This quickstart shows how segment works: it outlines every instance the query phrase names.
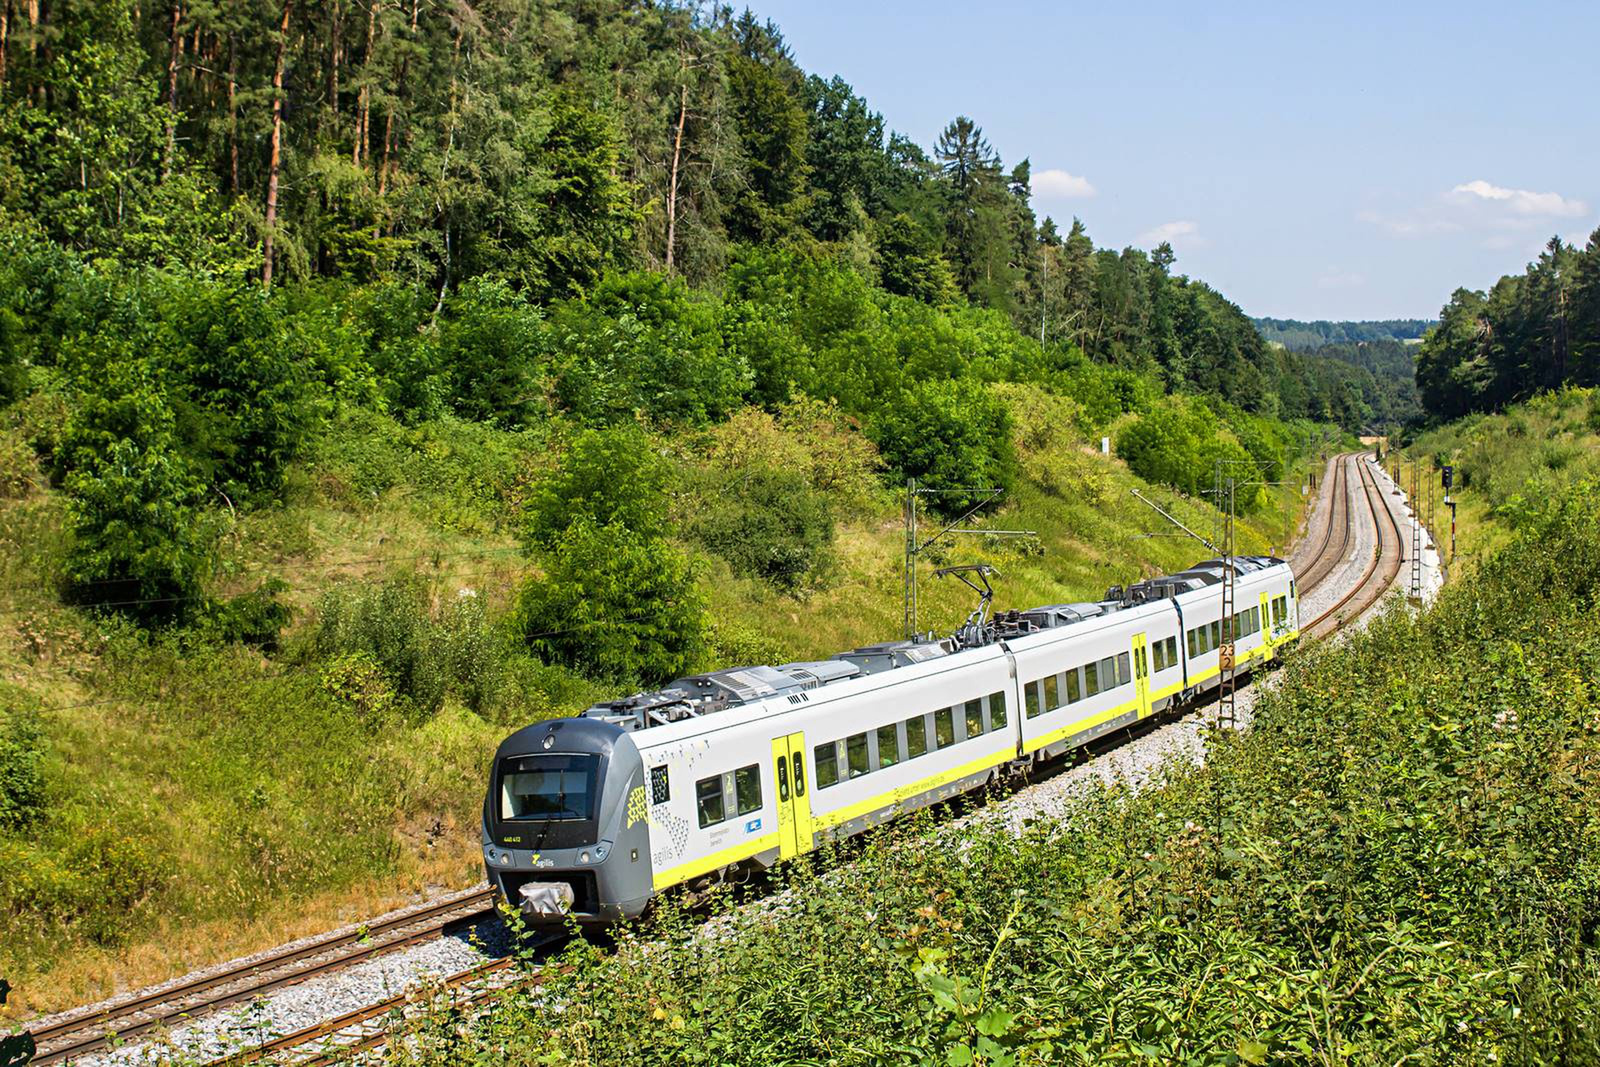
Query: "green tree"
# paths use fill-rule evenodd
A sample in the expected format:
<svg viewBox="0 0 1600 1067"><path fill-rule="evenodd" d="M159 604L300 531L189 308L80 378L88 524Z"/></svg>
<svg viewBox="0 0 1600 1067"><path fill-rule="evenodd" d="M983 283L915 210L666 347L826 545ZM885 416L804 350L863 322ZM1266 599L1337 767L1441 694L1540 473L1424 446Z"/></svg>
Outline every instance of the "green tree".
<svg viewBox="0 0 1600 1067"><path fill-rule="evenodd" d="M869 423L869 432L896 480L913 478L930 488L942 490L975 490L971 492L944 492L934 498L936 508L948 514L960 513L988 496L980 490L998 488L1008 492L1015 483L1018 468L1012 440L1010 415L1004 403L976 382L960 380L928 380L900 393Z"/></svg>
<svg viewBox="0 0 1600 1067"><path fill-rule="evenodd" d="M521 589L515 610L514 628L532 651L544 659L600 678L657 684L690 671L704 649L708 625L706 612L687 562L663 541L646 537L620 526L599 526L581 520L567 528L544 558L544 576L533 578Z"/></svg>
<svg viewBox="0 0 1600 1067"><path fill-rule="evenodd" d="M141 360L106 360L99 389L81 396L65 430L61 450L67 473L63 482L73 540L65 561L63 578L67 597L78 604L115 611L151 624L181 621L202 604L202 580L207 570L209 538L199 512L205 500L205 483L178 446L172 412L157 376Z"/></svg>
<svg viewBox="0 0 1600 1067"><path fill-rule="evenodd" d="M667 465L643 431L634 424L622 424L615 427L583 431L570 445L558 469L540 482L527 501L524 534L531 546L548 549L554 546L574 523L584 522L597 527L619 526L642 538L655 538L665 533Z"/></svg>
<svg viewBox="0 0 1600 1067"><path fill-rule="evenodd" d="M753 381L748 366L722 352L716 306L692 292L680 281L660 274L637 273L607 278L586 300L565 302L552 313L544 342L553 366L556 398L565 409L590 423L615 423L640 415L662 423L698 423L723 416L738 404Z"/></svg>
<svg viewBox="0 0 1600 1067"><path fill-rule="evenodd" d="M812 488L804 472L755 465L713 480L703 494L706 503L687 517L687 532L712 552L727 560L736 575L761 579L788 593L800 590L826 566L834 532L834 520L826 497Z"/></svg>

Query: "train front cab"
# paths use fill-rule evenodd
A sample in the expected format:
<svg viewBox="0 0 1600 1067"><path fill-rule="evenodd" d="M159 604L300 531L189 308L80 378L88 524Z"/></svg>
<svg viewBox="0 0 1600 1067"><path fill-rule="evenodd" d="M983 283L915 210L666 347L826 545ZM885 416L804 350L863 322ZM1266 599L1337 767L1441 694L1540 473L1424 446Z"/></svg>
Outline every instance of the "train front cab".
<svg viewBox="0 0 1600 1067"><path fill-rule="evenodd" d="M534 724L506 738L496 751L483 811L482 840L488 881L532 928L565 924L570 917L582 924L602 924L640 915L653 893L643 763L630 735L614 725L590 719L559 719Z"/></svg>

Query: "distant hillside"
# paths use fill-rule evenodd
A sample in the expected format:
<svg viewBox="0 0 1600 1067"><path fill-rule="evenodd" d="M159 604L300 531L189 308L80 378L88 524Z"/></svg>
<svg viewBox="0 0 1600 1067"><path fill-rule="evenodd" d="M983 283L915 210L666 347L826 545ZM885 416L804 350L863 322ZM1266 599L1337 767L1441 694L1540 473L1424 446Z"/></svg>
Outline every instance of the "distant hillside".
<svg viewBox="0 0 1600 1067"><path fill-rule="evenodd" d="M1320 320L1312 322L1267 318L1253 318L1254 325L1265 340L1281 344L1292 350L1307 351L1329 344L1349 344L1388 340L1402 341L1420 339L1427 329L1435 324L1435 320L1409 319L1335 322Z"/></svg>

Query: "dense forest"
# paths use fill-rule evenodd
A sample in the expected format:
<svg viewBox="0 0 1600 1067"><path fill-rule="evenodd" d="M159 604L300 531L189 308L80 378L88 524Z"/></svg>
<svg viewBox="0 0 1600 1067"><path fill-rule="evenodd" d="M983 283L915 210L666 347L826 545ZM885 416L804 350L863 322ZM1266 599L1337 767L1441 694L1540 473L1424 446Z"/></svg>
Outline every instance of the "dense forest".
<svg viewBox="0 0 1600 1067"><path fill-rule="evenodd" d="M1435 323L1428 320L1412 319L1353 321L1305 321L1262 317L1251 320L1266 340L1296 351L1310 351L1332 345L1361 345L1374 342L1417 340Z"/></svg>
<svg viewBox="0 0 1600 1067"><path fill-rule="evenodd" d="M1416 345L1410 341L1380 340L1329 343L1295 353L1306 362L1310 374L1327 376L1351 389L1358 391L1369 412L1368 427L1386 431L1422 421L1423 413L1415 373Z"/></svg>
<svg viewBox="0 0 1600 1067"><path fill-rule="evenodd" d="M795 256L846 265L880 289L936 307L963 302L1002 313L1054 351L1070 348L1150 376L1168 389L1210 393L1260 413L1349 419L1350 399L1267 352L1236 307L1204 285L1174 274L1172 249L1099 251L1076 220L1064 234L1031 211L1028 161L1005 165L970 118L955 118L929 152L892 131L847 84L800 71L776 28L746 13L609 0L331 3L69 0L15 11L4 44L0 171L11 216L36 220L45 237L87 259L149 265L223 282L254 274L264 284L326 280L427 294L422 325L434 326L451 298L475 280L534 306L591 295L604 277L629 269L658 271L697 287L726 285L745 247L779 245Z"/></svg>
<svg viewBox="0 0 1600 1067"><path fill-rule="evenodd" d="M1265 318L1251 320L1268 344L1287 349L1302 361L1302 374L1321 383L1319 394L1359 396L1365 412L1364 428L1385 431L1420 422L1423 415L1415 379L1415 342L1431 324L1425 320L1325 321L1310 322Z"/></svg>
<svg viewBox="0 0 1600 1067"><path fill-rule="evenodd" d="M1265 344L1240 310L1206 285L1174 273L1172 249L1097 251L1078 221L1064 235L1031 210L1028 161L1005 165L970 118L953 119L930 153L892 131L847 84L800 71L776 27L747 13L611 0L352 3L69 0L7 7L0 76L0 383L52 484L67 493L74 543L61 577L69 599L162 622L203 613L217 515L273 505L309 444L351 410L368 409L412 426L447 417L515 431L555 416L581 428L707 426L752 403L773 412L802 396L833 405L872 439L889 479L1008 485L1015 466L994 381L1032 382L1073 400L1095 426L1132 412L1118 446L1137 468L1193 492L1217 455L1237 455L1272 473L1292 435L1272 419L1327 419L1355 429L1372 415L1358 385ZM233 605L221 631L270 635L281 620L266 597ZM539 551L591 552L552 535ZM1177 391L1205 397L1198 408L1164 399Z"/></svg>
<svg viewBox="0 0 1600 1067"><path fill-rule="evenodd" d="M1598 229L1581 249L1555 236L1522 274L1504 276L1487 292L1459 288L1441 311L1439 324L1429 332L1417 354L1417 379L1425 407L1434 419L1451 420L1472 412L1498 411L1510 404L1564 385L1593 386L1600 383L1600 233Z"/></svg>

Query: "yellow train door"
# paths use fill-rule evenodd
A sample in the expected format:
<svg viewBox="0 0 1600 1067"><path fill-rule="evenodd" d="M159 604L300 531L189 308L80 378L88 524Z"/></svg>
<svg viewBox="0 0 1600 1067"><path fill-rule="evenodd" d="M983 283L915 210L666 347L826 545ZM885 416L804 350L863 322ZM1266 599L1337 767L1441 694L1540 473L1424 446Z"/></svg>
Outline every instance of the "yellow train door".
<svg viewBox="0 0 1600 1067"><path fill-rule="evenodd" d="M1271 661L1274 652L1273 631L1270 620L1269 603L1269 595L1264 592L1259 595L1259 601L1262 643L1260 655L1263 662Z"/></svg>
<svg viewBox="0 0 1600 1067"><path fill-rule="evenodd" d="M1133 636L1133 658L1138 716L1143 717L1151 714L1149 647L1147 634L1140 633Z"/></svg>
<svg viewBox="0 0 1600 1067"><path fill-rule="evenodd" d="M780 858L787 859L811 849L813 836L809 796L810 784L805 767L805 747L803 733L795 733L774 739L772 743L773 763L778 792L777 802L780 840Z"/></svg>

